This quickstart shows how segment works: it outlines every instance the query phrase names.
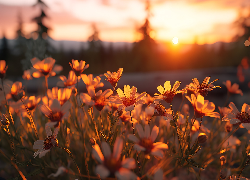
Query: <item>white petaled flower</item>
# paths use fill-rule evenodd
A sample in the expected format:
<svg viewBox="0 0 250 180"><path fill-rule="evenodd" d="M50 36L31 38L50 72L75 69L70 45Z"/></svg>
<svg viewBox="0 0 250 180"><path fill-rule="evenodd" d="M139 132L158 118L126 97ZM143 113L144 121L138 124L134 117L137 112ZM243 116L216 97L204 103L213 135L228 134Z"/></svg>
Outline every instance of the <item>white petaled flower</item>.
<svg viewBox="0 0 250 180"><path fill-rule="evenodd" d="M38 149L38 151L34 153L34 159L38 154L40 159L42 157L48 152L52 149L50 148L56 147L58 146L57 133L58 135L59 128L57 128L55 129L53 135L51 129L51 125L55 125L57 123L53 122L55 123L47 124L45 125L45 129L47 136L48 137L44 139L46 140L38 140L34 142L33 149Z"/></svg>
<svg viewBox="0 0 250 180"><path fill-rule="evenodd" d="M132 111L137 104L141 104L144 103L143 97L146 96L146 92L140 93L142 94L137 94L137 88L133 86L131 89L129 85L124 85L124 92L119 88L117 89L117 93L119 97L116 97L115 102L115 103L122 104L119 107L119 109L121 109L125 108L126 111Z"/></svg>
<svg viewBox="0 0 250 180"><path fill-rule="evenodd" d="M232 124L240 124L245 128L248 130L250 130L250 107L249 105L245 103L243 104L241 112L239 112L237 108L233 102L230 102L229 107L232 110L226 114L223 118L224 119L221 119L225 121L230 120L231 125Z"/></svg>
<svg viewBox="0 0 250 180"><path fill-rule="evenodd" d="M69 108L70 110L71 103L68 101L61 106L59 101L56 99L55 98L52 102L52 104L49 104L50 106L44 104L40 106L40 109L47 118L52 122L58 122L55 125L55 127L58 127L60 122L65 118L68 117L69 113Z"/></svg>
<svg viewBox="0 0 250 180"><path fill-rule="evenodd" d="M82 102L90 106L95 106L97 110L101 111L102 110L104 106L108 104L108 102L107 98L113 94L113 91L110 89L106 89L103 93L102 90L100 90L96 93L95 94L95 90L94 86L88 86L87 88L88 94L86 93L81 93L80 95ZM79 103L81 103L80 101Z"/></svg>
<svg viewBox="0 0 250 180"><path fill-rule="evenodd" d="M111 151L110 147L106 142L102 142L101 146L102 148L102 152L98 144L94 144L92 152L94 158L100 163L96 168L96 173L99 174L102 179L104 179L108 177L114 177L114 176L120 180L136 180L137 176L132 172L128 169L134 169L136 166L135 160L132 158L127 158L122 161L120 159L121 154L123 147L123 139L122 139L118 137L115 142L112 154Z"/></svg>
<svg viewBox="0 0 250 180"><path fill-rule="evenodd" d="M134 135L130 134L129 133L128 138L132 141L136 143L133 148L137 151L142 151L146 154L150 154L161 158L164 156L163 149L168 149L168 145L164 143L160 142L158 142L154 143L154 142L157 137L159 132L159 128L156 126L153 127L151 134L150 133L150 128L148 124L145 125L145 132L143 129L141 124L136 124L136 126L135 127L139 135L139 139Z"/></svg>

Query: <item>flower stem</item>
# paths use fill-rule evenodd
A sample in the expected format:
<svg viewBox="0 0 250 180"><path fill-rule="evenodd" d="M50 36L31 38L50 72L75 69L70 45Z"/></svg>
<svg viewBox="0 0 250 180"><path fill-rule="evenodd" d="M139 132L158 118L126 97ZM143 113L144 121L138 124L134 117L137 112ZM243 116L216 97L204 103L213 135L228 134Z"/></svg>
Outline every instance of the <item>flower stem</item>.
<svg viewBox="0 0 250 180"><path fill-rule="evenodd" d="M31 114L28 108L24 102L22 97L21 100L26 109L26 110L28 114L28 115L31 125L35 132L36 137L38 140L38 133L34 122Z"/></svg>
<svg viewBox="0 0 250 180"><path fill-rule="evenodd" d="M81 174L80 170L74 158L73 157L73 156L69 149L61 147L59 147L59 148L64 150L70 157L74 163L77 168L78 171L81 176Z"/></svg>

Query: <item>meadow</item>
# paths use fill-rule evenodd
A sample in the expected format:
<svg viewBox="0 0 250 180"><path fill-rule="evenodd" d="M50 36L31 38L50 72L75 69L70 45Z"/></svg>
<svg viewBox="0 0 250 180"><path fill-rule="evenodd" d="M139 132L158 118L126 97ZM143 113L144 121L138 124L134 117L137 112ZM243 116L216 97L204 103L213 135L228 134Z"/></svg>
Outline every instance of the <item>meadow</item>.
<svg viewBox="0 0 250 180"><path fill-rule="evenodd" d="M42 60L35 58L31 59L32 69L24 71L23 79L28 81L34 78L44 78L44 84L37 95L29 95L24 85L20 82L13 82L5 78L5 74L8 68L4 60L0 60L0 73L1 83L0 100L1 104L0 157L0 179L92 179L107 179L142 180L146 179L159 180L189 180L238 179L242 180L250 178L250 169L249 165L250 157L249 135L250 131L250 105L243 103L239 108L232 102L228 101L231 95L244 95L237 85L228 80L219 85L216 80L206 76L202 81L194 77L184 88L180 88L181 81L170 82L167 78L164 83L155 88L155 93L152 97L146 92L138 92L136 87L125 84L120 88L116 88L123 73L123 67L114 72L108 71L100 76L95 76L83 73L90 66L84 61L72 60L70 64L71 69L68 73L68 77L60 76L60 80L52 89L48 89L48 77L54 76L62 70L62 66L55 64L55 59L49 57ZM209 93L219 90L222 86L226 86L228 99L221 108L214 103L205 99ZM79 82L84 82L87 92L83 93L79 91ZM98 90L104 86L103 80L110 82L110 89ZM234 135L240 129L246 129L245 133L239 137ZM175 96L182 96L181 101L176 102ZM249 68L246 61L244 68Z"/></svg>

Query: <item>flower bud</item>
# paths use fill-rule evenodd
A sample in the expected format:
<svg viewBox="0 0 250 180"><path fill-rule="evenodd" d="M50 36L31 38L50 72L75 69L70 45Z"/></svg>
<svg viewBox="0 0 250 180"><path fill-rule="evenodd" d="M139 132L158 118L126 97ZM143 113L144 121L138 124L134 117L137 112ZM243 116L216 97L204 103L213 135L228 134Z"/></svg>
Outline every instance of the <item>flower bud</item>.
<svg viewBox="0 0 250 180"><path fill-rule="evenodd" d="M90 143L92 146L96 144L96 142L95 138L91 138L90 141Z"/></svg>
<svg viewBox="0 0 250 180"><path fill-rule="evenodd" d="M227 132L231 132L233 127L233 125L228 122L227 122L225 126L226 133Z"/></svg>
<svg viewBox="0 0 250 180"><path fill-rule="evenodd" d="M9 125L10 123L9 119L7 118L5 114L4 113L1 117L0 115L1 123L4 125Z"/></svg>
<svg viewBox="0 0 250 180"><path fill-rule="evenodd" d="M226 158L223 156L220 157L221 166L225 165L226 161Z"/></svg>
<svg viewBox="0 0 250 180"><path fill-rule="evenodd" d="M199 133L198 140L199 143L202 144L206 142L207 140L207 135L204 133Z"/></svg>

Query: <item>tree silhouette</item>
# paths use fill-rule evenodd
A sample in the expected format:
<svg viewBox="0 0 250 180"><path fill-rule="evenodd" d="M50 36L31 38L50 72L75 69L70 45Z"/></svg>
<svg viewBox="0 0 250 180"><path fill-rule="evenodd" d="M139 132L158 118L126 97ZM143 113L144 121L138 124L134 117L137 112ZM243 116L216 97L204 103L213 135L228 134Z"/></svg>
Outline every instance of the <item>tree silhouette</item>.
<svg viewBox="0 0 250 180"><path fill-rule="evenodd" d="M145 10L147 13L144 23L137 31L142 35L142 39L137 42L135 42L132 51L132 53L135 58L132 63L135 68L136 71L144 71L151 70L151 69L154 65L152 61L154 55L154 51L156 46L156 42L155 41L150 35L152 31L151 25L149 20L152 15L151 10L151 5L149 0L146 0L145 3ZM143 63L143 67L142 65Z"/></svg>
<svg viewBox="0 0 250 180"><path fill-rule="evenodd" d="M1 41L0 52L0 60L5 60L6 62L7 64L8 62L10 53L8 43L7 37L6 39L5 34L3 31L3 37Z"/></svg>

